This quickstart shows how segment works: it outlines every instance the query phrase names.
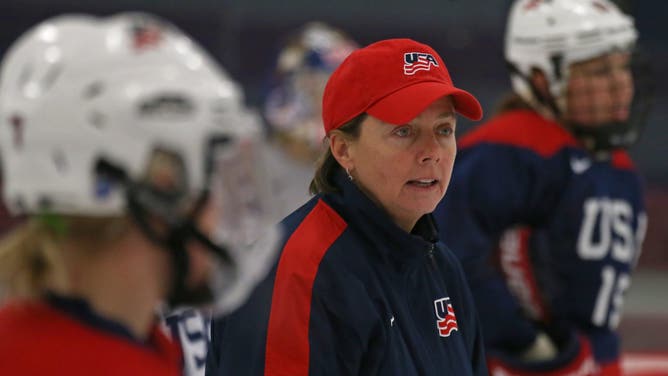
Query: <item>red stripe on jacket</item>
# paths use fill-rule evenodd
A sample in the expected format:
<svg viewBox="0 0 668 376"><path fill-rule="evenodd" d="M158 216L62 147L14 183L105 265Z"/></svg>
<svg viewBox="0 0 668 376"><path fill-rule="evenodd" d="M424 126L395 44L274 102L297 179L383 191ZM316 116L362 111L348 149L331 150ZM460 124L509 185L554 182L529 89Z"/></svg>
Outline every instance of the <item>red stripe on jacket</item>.
<svg viewBox="0 0 668 376"><path fill-rule="evenodd" d="M347 226L344 220L321 199L289 238L284 248L279 262L275 280L268 326L265 361L265 375L279 375L292 376L309 375L309 329L312 289L319 265L326 252Z"/></svg>

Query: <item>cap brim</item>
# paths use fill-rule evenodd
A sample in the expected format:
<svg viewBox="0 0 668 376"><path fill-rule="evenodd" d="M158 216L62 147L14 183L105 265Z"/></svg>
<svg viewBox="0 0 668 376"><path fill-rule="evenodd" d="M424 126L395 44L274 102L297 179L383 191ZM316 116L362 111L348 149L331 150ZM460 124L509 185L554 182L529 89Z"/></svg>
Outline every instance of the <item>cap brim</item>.
<svg viewBox="0 0 668 376"><path fill-rule="evenodd" d="M421 82L403 88L383 98L371 106L365 112L385 122L393 124L406 124L416 117L432 103L439 98L449 95L453 97L455 111L472 120L480 120L483 114L481 106L477 99L472 94L442 82Z"/></svg>

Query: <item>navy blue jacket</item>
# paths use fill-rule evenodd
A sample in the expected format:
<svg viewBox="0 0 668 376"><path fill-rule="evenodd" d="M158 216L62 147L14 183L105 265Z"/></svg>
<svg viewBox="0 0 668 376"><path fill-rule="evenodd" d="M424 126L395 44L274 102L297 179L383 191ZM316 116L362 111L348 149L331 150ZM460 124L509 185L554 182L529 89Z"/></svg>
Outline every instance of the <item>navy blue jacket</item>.
<svg viewBox="0 0 668 376"><path fill-rule="evenodd" d="M286 232L282 253L276 267L254 292L247 303L230 316L213 322L211 344L208 353L206 372L208 376L245 375L299 376L304 375L479 375L487 375L480 329L472 298L458 261L438 240L431 215L426 215L418 221L412 234L408 234L397 226L353 184L341 174L336 180L343 193L317 195L281 222Z"/></svg>
<svg viewBox="0 0 668 376"><path fill-rule="evenodd" d="M460 147L448 192L434 213L443 239L458 257L463 266L476 302L488 348L517 350L531 343L536 335L536 322L551 328L573 327L591 339L596 360L601 364L616 362L619 356L619 341L616 329L621 314L624 290L629 287L629 276L637 260L647 224L643 202L642 183L625 151L614 151L609 159L593 159L571 134L556 123L548 121L532 111L521 110L506 113L475 129L459 141Z"/></svg>

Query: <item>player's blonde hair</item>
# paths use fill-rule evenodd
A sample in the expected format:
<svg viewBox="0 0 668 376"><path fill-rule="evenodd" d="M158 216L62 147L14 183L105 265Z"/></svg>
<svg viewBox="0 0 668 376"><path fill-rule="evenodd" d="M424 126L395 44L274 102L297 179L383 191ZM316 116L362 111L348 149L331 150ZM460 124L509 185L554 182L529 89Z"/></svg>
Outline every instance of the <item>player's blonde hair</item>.
<svg viewBox="0 0 668 376"><path fill-rule="evenodd" d="M4 291L5 298L39 298L47 291L53 289L65 292L68 288L67 265L62 253L67 243L76 244L83 249L92 251L121 237L128 229L130 220L126 217L80 217L76 216L66 217L55 216L43 217L32 217L0 240L0 285ZM0 294L0 299L4 297Z"/></svg>

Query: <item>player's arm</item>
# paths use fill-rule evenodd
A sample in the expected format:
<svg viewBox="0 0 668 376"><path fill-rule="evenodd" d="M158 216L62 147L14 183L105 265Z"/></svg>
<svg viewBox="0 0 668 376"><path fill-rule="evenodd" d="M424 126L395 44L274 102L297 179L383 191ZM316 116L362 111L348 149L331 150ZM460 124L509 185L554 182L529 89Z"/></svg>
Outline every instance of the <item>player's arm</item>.
<svg viewBox="0 0 668 376"><path fill-rule="evenodd" d="M487 347L500 347L520 352L529 350L536 340L538 333L532 321L523 314L520 304L511 292L496 263L498 243L501 236L505 231L519 224L530 226L539 224L549 211L549 207L554 200L558 189L547 172L539 170L540 159L535 155L508 147L484 145L465 150L458 156L449 188L444 199L435 212L443 240L460 259L473 294L480 317Z"/></svg>

